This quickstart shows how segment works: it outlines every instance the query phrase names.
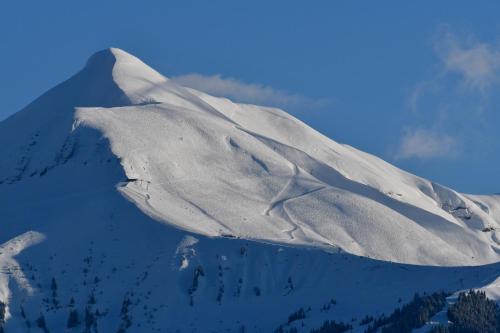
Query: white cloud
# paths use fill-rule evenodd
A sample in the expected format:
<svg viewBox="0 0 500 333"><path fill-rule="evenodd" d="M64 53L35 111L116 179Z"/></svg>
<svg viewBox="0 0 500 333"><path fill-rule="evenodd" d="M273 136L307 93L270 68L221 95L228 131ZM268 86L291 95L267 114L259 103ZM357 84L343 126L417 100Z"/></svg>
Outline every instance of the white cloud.
<svg viewBox="0 0 500 333"><path fill-rule="evenodd" d="M464 82L469 87L483 91L492 85L500 82L500 48L494 44L477 41L474 37L470 36L465 37L456 35L450 32L448 28L444 28L443 31L436 40L435 49L443 65L446 74L454 73L460 75Z"/></svg>
<svg viewBox="0 0 500 333"><path fill-rule="evenodd" d="M424 159L437 158L452 157L458 155L459 149L456 139L450 135L433 130L419 128L417 129L407 129L403 136L395 158L400 159L417 158Z"/></svg>
<svg viewBox="0 0 500 333"><path fill-rule="evenodd" d="M432 81L423 81L416 84L410 94L408 98L408 105L412 113L417 113L419 109L421 99L427 94L431 92L431 93L435 93L437 90L436 83Z"/></svg>
<svg viewBox="0 0 500 333"><path fill-rule="evenodd" d="M434 50L438 60L436 70L427 79L416 83L409 95L407 103L410 110L416 114L423 110L428 113L433 106L455 110L455 114L467 112L463 102L469 101L474 107L468 107L469 110L483 110L493 91L492 87L500 85L500 44L490 43L477 40L473 35L455 34L444 24L437 32L434 38Z"/></svg>
<svg viewBox="0 0 500 333"><path fill-rule="evenodd" d="M206 76L195 73L173 77L172 80L181 85L205 92L209 94L228 98L238 102L265 105L297 110L300 109L316 109L324 107L328 104L328 101L323 99L319 100L312 99L299 94L293 94L267 86L259 84L251 84L243 82L233 78L227 78L217 75Z"/></svg>
<svg viewBox="0 0 500 333"><path fill-rule="evenodd" d="M442 25L435 36L433 45L437 63L429 77L422 81L416 83L408 97L407 104L413 118L413 123L403 129L395 156L396 159L406 159L411 158L424 159L456 157L464 151L479 143L471 139L471 132L479 132L483 122L488 116L485 110L492 109L490 101L500 82L500 44L491 43L479 40L472 35L458 34L453 33L448 26ZM454 133L453 137L446 133Z"/></svg>

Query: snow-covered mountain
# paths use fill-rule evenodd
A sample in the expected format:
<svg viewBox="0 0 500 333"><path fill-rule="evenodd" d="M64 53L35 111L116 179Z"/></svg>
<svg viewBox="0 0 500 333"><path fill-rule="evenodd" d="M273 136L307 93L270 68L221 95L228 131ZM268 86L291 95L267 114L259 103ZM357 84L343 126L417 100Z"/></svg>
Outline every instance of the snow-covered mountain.
<svg viewBox="0 0 500 333"><path fill-rule="evenodd" d="M133 56L119 49L107 49L94 54L81 71L0 124L0 302L5 305L5 332L37 331L36 319L43 315L49 332L81 332L85 324L66 329L70 310L95 313L88 331L111 332L229 331L269 332L286 322L289 314L301 307L311 308L304 322L304 332L327 319L351 320L369 314L388 312L417 291L454 290L487 285L498 278L500 254L500 196L464 195L401 170L376 157L331 140L280 109L235 103L175 84Z"/></svg>

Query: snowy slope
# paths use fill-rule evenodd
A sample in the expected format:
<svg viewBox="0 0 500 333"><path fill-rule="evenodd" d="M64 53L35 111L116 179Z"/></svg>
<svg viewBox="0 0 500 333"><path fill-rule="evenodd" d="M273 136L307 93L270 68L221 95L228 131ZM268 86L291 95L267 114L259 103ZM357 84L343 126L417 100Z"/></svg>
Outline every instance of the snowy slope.
<svg viewBox="0 0 500 333"><path fill-rule="evenodd" d="M499 261L500 200L496 196L467 196L403 171L373 156L332 141L280 109L239 104L176 85L135 57L117 48L95 53L81 71L0 124L0 221L0 300L8 305L7 329L22 332L27 317L32 323L41 311L52 328L66 324L69 308L100 310L99 328L107 333L123 327L140 332L139 324L165 332L167 328L192 331L200 321L216 330L254 326L250 331L271 331L284 321L291 312L302 306L311 306L311 326L332 317L321 308L333 297L339 301L335 316L342 320L393 309L399 298L408 299L418 290L457 289L482 286L495 280L499 273L497 264L478 267L438 267L485 265ZM51 290L51 278L57 279L58 291ZM214 322L213 317L227 317L221 322ZM88 301L92 293L98 303ZM73 296L76 305L67 304Z"/></svg>

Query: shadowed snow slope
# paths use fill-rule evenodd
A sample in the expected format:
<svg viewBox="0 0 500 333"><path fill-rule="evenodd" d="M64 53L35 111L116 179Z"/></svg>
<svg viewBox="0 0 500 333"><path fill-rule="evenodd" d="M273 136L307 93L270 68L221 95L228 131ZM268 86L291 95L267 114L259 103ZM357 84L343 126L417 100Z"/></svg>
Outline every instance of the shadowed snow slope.
<svg viewBox="0 0 500 333"><path fill-rule="evenodd" d="M234 103L173 83L135 57L119 49L108 49L94 54L82 70L0 124L0 220L0 271L11 279L0 276L0 301L9 304L7 318L15 318L21 306L34 318L44 303L51 324L61 323L60 304L45 300L52 276L60 280L59 293L84 305L89 293L98 293L113 320L100 320L104 332L131 327L123 314L126 300L154 298L152 290L170 294L139 315L142 324L162 328L165 322L146 319L160 311L164 321L184 316L186 320L170 326L188 330L192 322L205 322L240 304L235 317L242 321L255 322L255 309L267 304L268 310L284 318L305 299L311 305L328 301L320 296L335 294L346 303L336 314L342 319L390 308L398 297L410 297L415 290L470 287L496 279L497 265L460 269L398 265L391 262L432 266L474 266L499 262L500 197L464 195L403 171L378 158L331 140L279 109ZM395 289L383 289L384 295L370 293L359 284L370 286L369 280L349 280L355 274L374 274L383 281L403 283ZM197 297L202 305L220 304L219 310L206 306L206 318L192 309ZM260 330L274 329L280 320L262 318ZM6 321L14 331L22 331L24 319ZM213 323L216 331L226 324ZM186 306L167 310L180 302ZM330 286L334 276L338 285Z"/></svg>

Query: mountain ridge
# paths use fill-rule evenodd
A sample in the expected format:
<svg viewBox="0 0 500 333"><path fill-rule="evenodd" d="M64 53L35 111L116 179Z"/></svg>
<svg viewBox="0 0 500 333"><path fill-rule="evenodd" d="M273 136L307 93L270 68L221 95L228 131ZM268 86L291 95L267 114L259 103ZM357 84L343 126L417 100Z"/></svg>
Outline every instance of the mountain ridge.
<svg viewBox="0 0 500 333"><path fill-rule="evenodd" d="M312 307L303 323L309 329L330 318L346 321L369 314L381 315L413 297L414 292L450 291L487 286L491 295L496 295L500 241L497 233L500 205L499 197L464 195L399 169L374 156L331 140L280 109L237 103L177 85L125 51L110 48L92 57L81 71L0 124L0 152L0 215L4 222L0 236L0 301L7 306L5 331L27 332L26 320L34 322L42 312L51 331L65 327L68 309L103 314L91 324L106 332L140 332L145 329L160 331L225 330L271 331L285 322L288 315L301 307ZM333 297L338 304L333 312L323 310ZM356 322L356 331L363 331L362 325Z"/></svg>
<svg viewBox="0 0 500 333"><path fill-rule="evenodd" d="M21 112L31 116L31 109L45 112L46 103L63 113L64 125L51 122L47 130L52 137L51 150L37 151L40 145L33 144L34 153L27 157L24 165L13 163L13 169L25 174L40 174L51 168L47 160L63 161L74 156L77 145L74 133L81 126L97 130L110 141L111 151L120 160L127 178L143 180L119 187L119 191L131 200L137 199L136 204L146 213L181 228L212 236L224 233L246 238L325 247L383 259L412 263L430 263L443 264L453 256L457 257L455 264L466 262L488 263L496 261L497 241L484 242L483 228L496 228L498 221L466 196L398 169L378 158L345 145L340 145L308 127L303 123L278 109L239 104L176 85L133 56L119 49L106 49L92 56L82 71L56 88L40 98ZM222 193L240 196L240 204L249 208L246 213L248 222L229 223L225 220L242 214L228 205L221 206L227 197L220 197L220 202L207 200ZM440 246L441 258L422 259L429 237ZM376 248L390 239L400 251ZM202 188L194 189L189 182L215 189L200 196ZM382 227L382 237L372 240L371 229ZM453 248L464 250L464 241L471 254L468 260ZM65 90L79 90L83 86L85 92L76 99ZM402 242L400 234L411 239L418 235L417 245ZM177 215L164 211L158 201L164 201ZM326 221L330 213L339 218L340 225ZM227 183L229 179L246 179L247 184ZM311 220L311 205L319 205L320 209ZM163 185L173 183L182 189L174 191ZM187 205L192 211L193 216L178 209ZM194 226L184 222L194 217L198 222ZM105 93L109 87L117 94ZM167 130L163 140L157 138ZM232 191L239 186L239 194ZM413 252L404 254L411 247ZM184 172L188 164L191 170Z"/></svg>

